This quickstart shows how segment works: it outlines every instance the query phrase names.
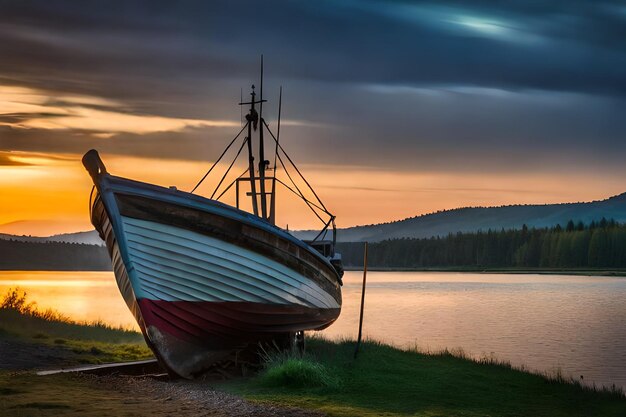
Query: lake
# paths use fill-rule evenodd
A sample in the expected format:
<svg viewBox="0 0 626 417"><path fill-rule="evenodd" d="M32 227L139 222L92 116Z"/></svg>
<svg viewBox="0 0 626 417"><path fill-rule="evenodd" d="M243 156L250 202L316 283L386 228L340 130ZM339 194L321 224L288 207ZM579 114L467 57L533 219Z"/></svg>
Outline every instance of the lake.
<svg viewBox="0 0 626 417"><path fill-rule="evenodd" d="M428 272L369 272L364 319L364 335L402 347L418 347L425 350L460 349L474 357L491 356L534 370L554 372L559 368L565 375L579 378L582 374L586 383L626 387L626 278L550 275L490 274ZM29 298L43 308L51 307L77 320L102 320L113 325L138 328L118 292L112 272L0 271L0 294L9 288L19 286L28 292ZM344 305L339 321L322 333L332 338L357 335L362 272L347 272L344 278Z"/></svg>

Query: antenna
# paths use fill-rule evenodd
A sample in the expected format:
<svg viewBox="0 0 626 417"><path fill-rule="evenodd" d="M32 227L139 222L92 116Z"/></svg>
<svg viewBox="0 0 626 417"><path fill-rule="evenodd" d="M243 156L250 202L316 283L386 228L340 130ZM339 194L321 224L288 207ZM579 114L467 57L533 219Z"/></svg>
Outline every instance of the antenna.
<svg viewBox="0 0 626 417"><path fill-rule="evenodd" d="M276 183L277 159L279 148L280 129L281 123L282 97L282 86L280 86L279 95L278 117L277 124L277 133L275 149L274 170L272 180L272 186L270 202L270 215L269 220L271 224L275 224L275 215Z"/></svg>
<svg viewBox="0 0 626 417"><path fill-rule="evenodd" d="M263 54L261 54L260 69L260 99L259 112L259 116L260 120L262 120L263 104L263 80L264 76L263 71L264 67L263 60Z"/></svg>
<svg viewBox="0 0 626 417"><path fill-rule="evenodd" d="M279 93L278 119L277 122L277 137L275 150L274 171L276 171L277 155L278 155L279 145L280 133L281 121L282 99L282 86L280 86Z"/></svg>

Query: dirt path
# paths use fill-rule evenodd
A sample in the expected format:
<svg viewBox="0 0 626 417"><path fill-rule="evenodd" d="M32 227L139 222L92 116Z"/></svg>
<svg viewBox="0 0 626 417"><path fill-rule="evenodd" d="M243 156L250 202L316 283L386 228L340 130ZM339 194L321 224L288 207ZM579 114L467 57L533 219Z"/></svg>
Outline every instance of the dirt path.
<svg viewBox="0 0 626 417"><path fill-rule="evenodd" d="M201 416L220 417L224 416L245 417L257 416L280 417L306 417L321 416L322 414L306 410L278 407L270 405L252 403L235 396L212 389L207 383L188 381L159 381L148 378L61 374L44 377L25 372L12 372L2 371L0 375L0 416L21 416L144 416L157 417L170 416L191 417Z"/></svg>
<svg viewBox="0 0 626 417"><path fill-rule="evenodd" d="M212 380L198 381L163 381L146 377L102 376L75 374L63 374L44 376L36 376L32 370L60 367L75 361L70 352L60 347L4 339L0 339L0 416L148 416L152 417L173 416L187 417L206 416L216 417L229 416L241 417L256 416L281 417L298 417L319 416L323 414L305 410L279 407L263 404L254 404L239 397L212 389Z"/></svg>
<svg viewBox="0 0 626 417"><path fill-rule="evenodd" d="M301 409L280 407L264 404L252 403L241 398L212 388L210 382L181 380L175 381L161 381L149 378L96 377L93 383L97 386L109 387L126 392L133 393L135 398L165 404L171 403L177 405L182 413L177 415L186 416L223 416L246 417L257 416L280 417L318 417L324 415L320 413Z"/></svg>

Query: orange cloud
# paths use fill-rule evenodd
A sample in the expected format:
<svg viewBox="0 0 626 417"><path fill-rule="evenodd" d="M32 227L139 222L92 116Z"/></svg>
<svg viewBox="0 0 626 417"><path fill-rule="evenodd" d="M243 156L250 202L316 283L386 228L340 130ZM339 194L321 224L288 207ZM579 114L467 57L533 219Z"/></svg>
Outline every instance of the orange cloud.
<svg viewBox="0 0 626 417"><path fill-rule="evenodd" d="M179 118L128 113L123 111L124 107L122 103L97 97L69 95L56 95L42 91L23 87L0 86L0 116L11 117L19 116L18 121L0 122L15 128L57 129L70 129L96 132L101 137L106 137L118 133L129 133L144 134L168 131L178 131L194 127L239 127L241 121L195 119Z"/></svg>

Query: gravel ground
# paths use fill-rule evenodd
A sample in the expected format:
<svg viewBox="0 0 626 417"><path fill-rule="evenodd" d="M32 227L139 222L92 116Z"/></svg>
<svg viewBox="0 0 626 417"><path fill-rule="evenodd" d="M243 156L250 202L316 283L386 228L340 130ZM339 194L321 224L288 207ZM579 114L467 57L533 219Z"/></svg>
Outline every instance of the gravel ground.
<svg viewBox="0 0 626 417"><path fill-rule="evenodd" d="M12 415L27 416L31 415L52 416L80 416L84 415L139 416L147 415L151 417L172 416L188 417L205 416L217 417L228 416L241 417L256 416L279 417L317 417L325 414L312 411L250 402L236 396L213 389L214 381L223 380L224 376L219 374L200 380L162 380L149 377L137 377L113 375L103 376L84 374L67 374L50 377L42 377L32 374L33 369L49 369L72 364L72 355L65 348L12 340L0 339L0 377L4 371L4 383L0 384L9 387L19 384L19 388L4 392L0 388L0 415L9 410Z"/></svg>
<svg viewBox="0 0 626 417"><path fill-rule="evenodd" d="M230 394L218 391L211 387L211 383L206 381L189 381L185 380L171 381L162 381L147 377L128 377L83 375L79 378L85 378L92 384L103 389L111 389L131 395L133 400L169 403L167 408L171 409L172 403L178 404L179 416L209 416L213 417L222 416L244 417L255 416L280 417L317 417L326 415L314 411L255 403L251 402Z"/></svg>

